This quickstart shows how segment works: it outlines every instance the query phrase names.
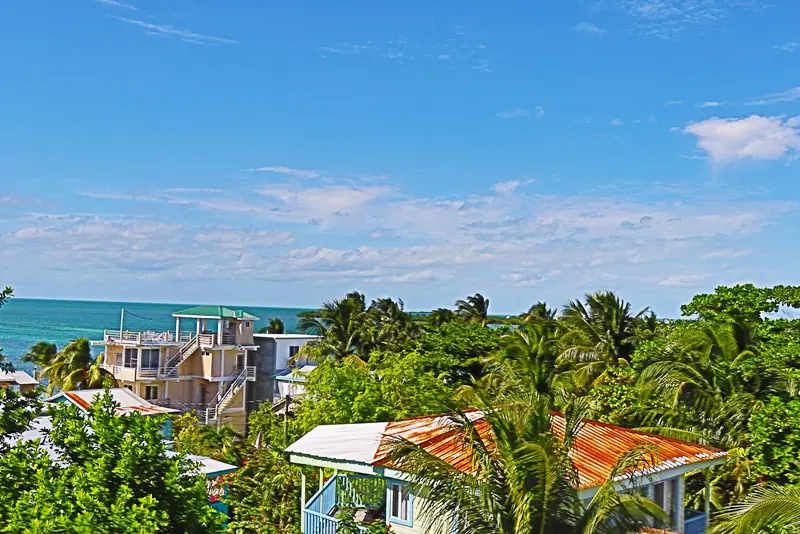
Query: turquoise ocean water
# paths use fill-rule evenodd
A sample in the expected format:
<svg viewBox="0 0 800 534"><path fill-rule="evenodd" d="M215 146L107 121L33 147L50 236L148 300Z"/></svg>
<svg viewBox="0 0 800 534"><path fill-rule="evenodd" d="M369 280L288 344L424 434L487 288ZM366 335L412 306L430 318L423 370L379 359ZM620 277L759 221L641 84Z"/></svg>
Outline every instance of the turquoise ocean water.
<svg viewBox="0 0 800 534"><path fill-rule="evenodd" d="M92 340L102 339L104 329L119 329L121 308L125 308L124 329L133 331L146 330L162 331L175 329L175 319L170 316L173 312L194 306L185 304L161 304L85 301L48 300L13 298L0 311L0 344L4 355L17 369L28 370L29 366L20 362L20 358L30 346L39 341L54 343L60 348L71 340L82 337ZM240 308L259 316L261 320L256 323L256 329L265 326L270 318L278 317L283 320L289 333L294 332L297 320L296 314L302 309L238 306L227 306L233 308Z"/></svg>

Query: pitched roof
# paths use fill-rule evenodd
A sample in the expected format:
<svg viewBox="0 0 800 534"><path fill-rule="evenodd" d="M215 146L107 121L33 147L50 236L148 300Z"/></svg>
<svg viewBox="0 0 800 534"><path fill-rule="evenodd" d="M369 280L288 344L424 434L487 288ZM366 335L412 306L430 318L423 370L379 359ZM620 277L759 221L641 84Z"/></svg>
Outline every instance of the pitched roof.
<svg viewBox="0 0 800 534"><path fill-rule="evenodd" d="M0 383L13 383L19 385L37 385L40 383L24 371L16 371L8 372L0 371Z"/></svg>
<svg viewBox="0 0 800 534"><path fill-rule="evenodd" d="M131 391L125 388L110 388L108 391L113 400L118 404L116 411L119 415L127 415L135 412L144 415L161 415L178 412L178 410L158 406L153 404ZM76 405L80 408L85 411L94 403L97 397L103 395L106 390L100 389L91 389L87 390L63 391L47 399L48 402L53 402L66 401Z"/></svg>
<svg viewBox="0 0 800 534"><path fill-rule="evenodd" d="M206 305L202 305L179 311L172 314L175 317L209 318L216 319L224 319L228 318L239 319L259 320L259 317L239 309L233 309L222 306Z"/></svg>
<svg viewBox="0 0 800 534"><path fill-rule="evenodd" d="M375 467L393 467L388 458L398 438L410 441L462 471L471 469L469 453L448 415L433 415L386 423L378 423L318 426L287 448L287 452L324 459L352 462ZM677 467L725 457L727 453L719 449L655 435L594 421L586 420L579 431L570 455L578 474L579 490L600 486L612 475L615 464L620 456L639 446L655 446L655 456L645 473L631 473L618 478L622 479L660 472ZM479 410L466 413L485 442L492 442L491 427ZM564 416L553 412L551 420L552 431L558 436L564 436Z"/></svg>

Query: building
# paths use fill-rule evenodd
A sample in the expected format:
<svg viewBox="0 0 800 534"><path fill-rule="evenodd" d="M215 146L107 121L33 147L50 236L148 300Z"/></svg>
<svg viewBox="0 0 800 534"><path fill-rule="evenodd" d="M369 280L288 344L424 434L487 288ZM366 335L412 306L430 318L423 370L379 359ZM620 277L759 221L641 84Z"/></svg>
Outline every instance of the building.
<svg viewBox="0 0 800 534"><path fill-rule="evenodd" d="M335 532L339 522L333 517L335 511L347 506L358 509L357 519L384 519L394 532L401 534L422 534L431 522L424 514L423 498L414 494L409 475L390 463L389 457L398 440L411 441L459 470L470 470L467 450L447 415L435 415L392 422L318 426L287 448L291 462L320 468L320 487L308 500L304 477L302 491L302 530L304 534ZM708 514L683 508L684 476L687 472L711 467L725 462L726 451L593 421L586 420L580 429L570 454L578 475L578 497L588 499L611 477L617 458L637 447L650 445L656 452L645 473L628 474L615 479L621 489L639 488L665 510L671 519L670 531L686 534L700 534L706 531ZM491 428L480 411L472 411L468 415L483 439L491 439ZM562 415L554 413L551 419L552 430L558 436L563 436L565 422ZM323 483L322 469L333 469L335 474Z"/></svg>
<svg viewBox="0 0 800 534"><path fill-rule="evenodd" d="M137 413L144 416L156 416L163 415L170 416L179 410L155 405L126 388L111 388L107 391L117 405L115 410L118 415L128 415L132 413ZM73 405L83 412L87 412L96 397L105 393L104 389L91 389L87 390L63 391L47 399L50 404L68 403ZM172 439L172 420L169 416L165 422L162 431L166 439Z"/></svg>
<svg viewBox="0 0 800 534"><path fill-rule="evenodd" d="M176 318L175 330L166 332L114 330L105 330L103 340L92 342L105 350L104 367L113 374L119 385L156 405L171 407L183 411L195 410L200 419L208 424L229 425L239 432L245 433L248 404L255 405L253 384L257 379L272 383L272 369L262 369L262 376L257 377L256 367L251 360L258 349L254 337L255 321L260 318L245 311L218 306L197 306L171 314Z"/></svg>
<svg viewBox="0 0 800 534"><path fill-rule="evenodd" d="M256 364L259 369L270 369L275 380L259 381L256 385L256 397L260 399L276 401L284 398L291 388L287 385L286 381L281 382L282 377L287 378L293 376L292 370L302 368L308 365L309 360L298 357L300 350L309 343L320 339L320 336L301 334L277 334L259 333L254 335L255 342L258 347L255 359Z"/></svg>
<svg viewBox="0 0 800 534"><path fill-rule="evenodd" d="M24 371L14 371L8 372L4 371L0 371L0 388L5 389L9 388L23 393L36 390L39 384L39 382Z"/></svg>

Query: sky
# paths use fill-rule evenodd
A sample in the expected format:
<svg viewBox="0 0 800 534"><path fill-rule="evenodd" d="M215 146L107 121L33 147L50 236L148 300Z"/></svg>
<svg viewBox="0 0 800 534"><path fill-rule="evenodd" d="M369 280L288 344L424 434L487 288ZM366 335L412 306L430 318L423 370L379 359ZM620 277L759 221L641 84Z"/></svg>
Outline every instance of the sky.
<svg viewBox="0 0 800 534"><path fill-rule="evenodd" d="M371 297L399 297L413 310L452 305L455 300L479 291L490 299L492 313L520 313L538 299L556 305L598 289L615 290L637 309L649 306L661 315L677 316L680 304L719 285L749 282L761 285L800 284L800 161L800 3L790 0L545 0L538 2L458 2L127 0L5 0L0 9L0 283L13 286L19 297L213 303L311 307L357 288Z"/></svg>

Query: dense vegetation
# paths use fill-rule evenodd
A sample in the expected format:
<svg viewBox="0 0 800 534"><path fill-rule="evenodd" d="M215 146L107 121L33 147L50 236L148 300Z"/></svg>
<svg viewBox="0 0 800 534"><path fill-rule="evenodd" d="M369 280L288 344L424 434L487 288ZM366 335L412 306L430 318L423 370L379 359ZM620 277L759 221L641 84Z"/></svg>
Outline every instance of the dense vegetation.
<svg viewBox="0 0 800 534"><path fill-rule="evenodd" d="M455 480L454 475L441 468L440 500L463 498L464 518L475 532L583 531L600 532L632 527L657 513L634 499L607 492L599 494L595 509L577 510L569 482L570 468L563 453L569 444L551 442L544 421L549 409L729 449L729 462L713 471L711 481L715 528L722 532L775 532L800 520L800 397L800 321L791 315L800 305L800 288L784 286L769 288L740 285L698 295L682 308L682 319L659 319L646 308L636 308L611 292L599 292L567 302L560 310L539 301L517 317L503 318L490 315L489 300L478 294L426 314L407 313L402 301L383 298L368 302L364 295L354 292L301 315L297 328L321 335L320 341L306 345L296 357L316 360L320 366L309 375L304 399L292 413L276 415L268 405L251 414L248 438L200 425L188 415L176 423L177 446L183 451L208 455L243 466L229 481L233 532L298 533L301 467L289 464L282 449L318 424L382 421L500 403L517 407L514 416L491 421L496 430L509 438L508 451L535 446L548 451L550 474L541 480L531 476L522 487L495 485L496 495L506 495L499 507L470 497L462 490L483 481ZM686 506L703 509L704 479L700 472L687 478ZM531 472L542 465L516 463L513 455L494 459L499 479L508 482L503 470ZM408 471L438 472L423 458L409 461ZM82 361L81 382L92 382L92 361ZM519 491L553 505L533 509ZM316 472L306 473L313 486ZM522 433L527 441L514 443Z"/></svg>

